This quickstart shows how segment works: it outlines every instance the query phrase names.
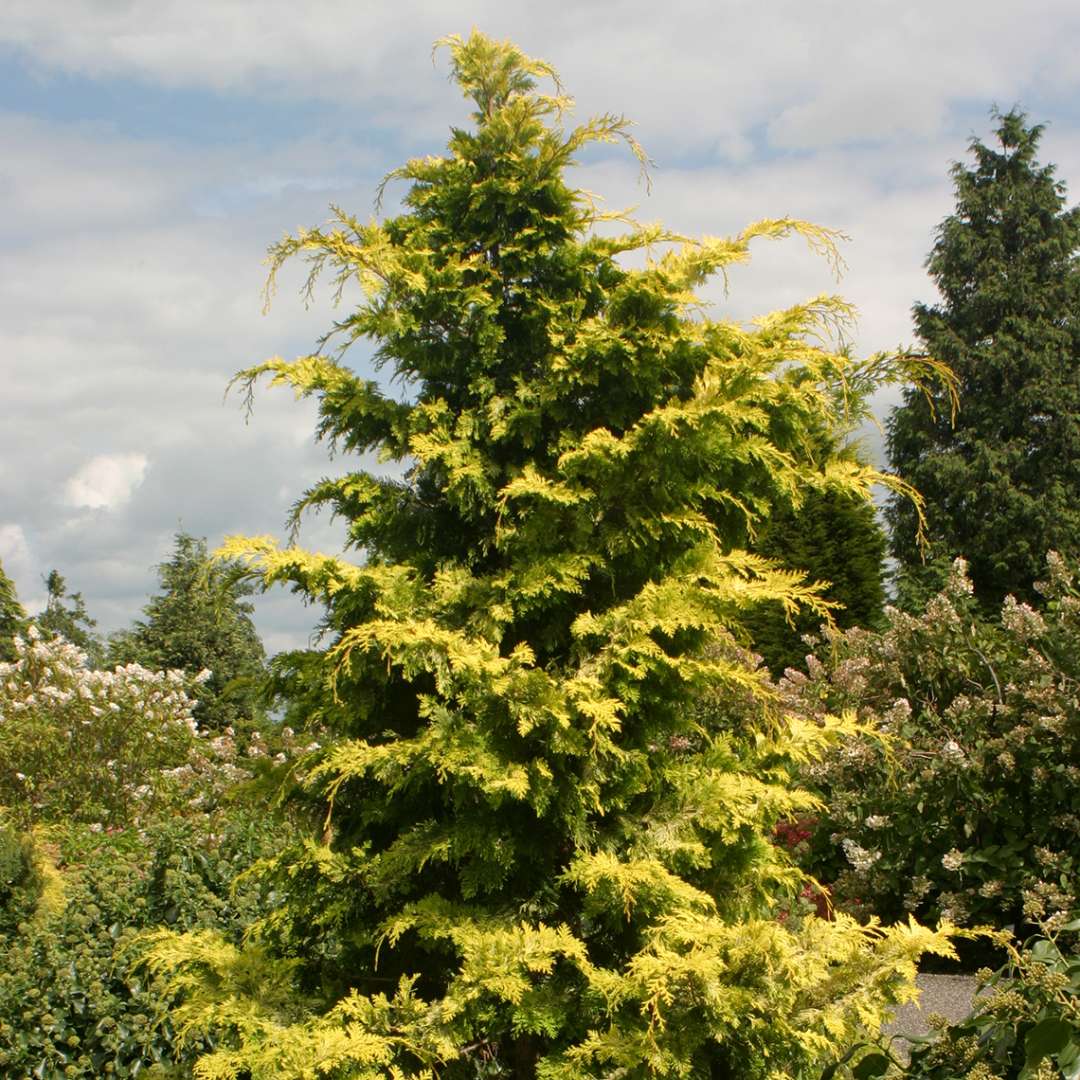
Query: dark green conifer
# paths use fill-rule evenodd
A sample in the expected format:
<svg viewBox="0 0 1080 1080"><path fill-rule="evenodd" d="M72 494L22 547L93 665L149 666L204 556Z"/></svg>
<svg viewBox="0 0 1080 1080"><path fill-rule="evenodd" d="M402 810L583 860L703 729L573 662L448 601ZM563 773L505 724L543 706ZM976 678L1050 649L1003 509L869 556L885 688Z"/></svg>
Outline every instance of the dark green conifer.
<svg viewBox="0 0 1080 1080"><path fill-rule="evenodd" d="M178 532L171 557L157 567L161 590L144 606L144 619L137 621L131 630L113 636L110 642L110 660L114 663L137 662L153 670L180 669L193 676L207 669L211 676L193 692L197 700L195 715L202 729L221 730L230 725L249 726L259 712L260 685L265 674L263 646L251 618L254 606L244 598L254 591L250 583L239 578L235 564L215 561L208 554L205 539Z"/></svg>
<svg viewBox="0 0 1080 1080"><path fill-rule="evenodd" d="M908 391L887 425L891 466L925 497L929 559L924 566L916 540L916 518L910 503L895 498L888 507L892 553L899 565L900 601L914 604L935 592L952 556L965 556L978 599L993 610L1007 593L1029 601L1050 549L1076 554L1080 542L1080 209L1067 209L1064 185L1054 179L1054 167L1035 160L1042 126L1028 126L1022 112L997 115L996 146L971 141L972 164L953 165L957 209L941 223L927 265L942 297L937 305L916 304L914 322L928 353L951 366L959 381L960 409L954 422L946 395Z"/></svg>
<svg viewBox="0 0 1080 1080"><path fill-rule="evenodd" d="M22 629L26 620L26 613L18 599L14 583L7 576L0 563L0 662L10 661L15 657L12 640Z"/></svg>
<svg viewBox="0 0 1080 1080"><path fill-rule="evenodd" d="M855 627L877 628L883 618L886 540L872 503L834 491L811 491L798 509L782 505L775 507L753 550L806 573L808 579L828 583L823 598L838 606L831 611L834 622L843 629ZM812 612L800 611L788 618L775 606L748 613L745 619L752 646L775 676L789 667L803 668L806 654L812 650L803 637L816 632L822 620Z"/></svg>

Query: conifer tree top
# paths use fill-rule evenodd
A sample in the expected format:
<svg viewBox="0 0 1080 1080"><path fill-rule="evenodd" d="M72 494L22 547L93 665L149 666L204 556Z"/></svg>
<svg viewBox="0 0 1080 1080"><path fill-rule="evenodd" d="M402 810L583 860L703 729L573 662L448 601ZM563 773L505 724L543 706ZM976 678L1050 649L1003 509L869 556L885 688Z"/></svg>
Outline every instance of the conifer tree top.
<svg viewBox="0 0 1080 1080"><path fill-rule="evenodd" d="M258 699L265 661L263 646L251 618L254 608L245 598L255 590L237 574L237 568L210 558L205 540L181 531L176 534L171 556L157 567L161 590L144 606L144 618L110 639L110 657L113 663L136 662L157 670L181 669L193 676L206 669L211 676L197 688L196 720L203 729L220 731L234 725L250 725L260 714Z"/></svg>

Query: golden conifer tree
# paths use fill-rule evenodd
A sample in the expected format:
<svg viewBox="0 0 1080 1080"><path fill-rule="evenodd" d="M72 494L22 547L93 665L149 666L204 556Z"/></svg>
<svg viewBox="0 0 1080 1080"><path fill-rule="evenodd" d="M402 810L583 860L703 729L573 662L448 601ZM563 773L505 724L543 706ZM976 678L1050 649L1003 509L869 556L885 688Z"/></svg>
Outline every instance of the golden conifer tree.
<svg viewBox="0 0 1080 1080"><path fill-rule="evenodd" d="M285 899L244 950L207 935L158 937L151 965L186 996L173 1020L189 1033L213 1030L217 1048L200 1063L198 1076L408 1078L797 1077L831 1059L910 990L916 956L946 939L916 926L884 931L845 919L782 917L805 882L769 839L775 822L814 803L791 783L786 765L815 752L833 732L784 716L734 644L744 613L762 599L823 610L817 585L745 550L757 523L810 488L866 495L882 476L853 460L816 461L821 431L843 422L845 382L927 372L903 355L858 361L816 342L850 309L829 295L744 325L702 316L695 289L748 256L751 241L799 234L829 257L830 233L790 219L758 222L733 239L690 240L601 211L565 179L578 151L590 143L622 141L644 158L617 115L564 128L569 103L548 65L478 33L446 40L456 81L474 107L472 128L454 129L446 155L413 160L391 176L409 184L401 214L368 224L340 211L330 226L288 237L272 249L272 268L298 256L342 287L360 284L365 298L335 325L328 342L375 341L378 361L411 390L399 400L352 372L340 354L269 361L240 375L249 389L261 376L319 401L319 435L347 453L371 451L408 466L404 481L359 471L318 483L296 507L328 506L345 519L361 564L246 537L226 544L266 584L285 583L326 606L331 645L292 663L296 701L333 735L307 766L306 783L323 825L266 868ZM628 269L622 255L648 252L644 269ZM594 227L622 220L616 237Z"/></svg>

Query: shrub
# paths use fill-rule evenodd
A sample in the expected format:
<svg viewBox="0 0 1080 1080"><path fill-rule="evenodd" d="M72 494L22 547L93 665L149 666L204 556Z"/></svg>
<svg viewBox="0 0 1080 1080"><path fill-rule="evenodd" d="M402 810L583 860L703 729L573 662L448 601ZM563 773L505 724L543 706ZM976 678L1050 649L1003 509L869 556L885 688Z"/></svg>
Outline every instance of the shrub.
<svg viewBox="0 0 1080 1080"><path fill-rule="evenodd" d="M179 1040L168 1016L170 1000L130 973L141 951L140 935L150 927L216 931L235 942L249 923L275 903L270 889L240 876L258 858L279 850L288 830L277 818L248 810L234 799L238 788L259 775L271 783L290 763L294 735L287 729L249 733L244 753L239 752L231 728L211 737L199 735L191 715L190 680L177 671L155 673L133 664L109 672L87 669L85 653L62 639L42 640L32 627L26 640L15 639L15 661L0 666L0 802L10 806L0 824L0 1075L62 1077L133 1076L148 1069L167 1075L207 1048L201 1040Z"/></svg>
<svg viewBox="0 0 1080 1080"><path fill-rule="evenodd" d="M95 833L80 825L52 829L50 843L36 842L34 854L40 868L61 879L63 890L58 902L25 911L19 927L0 927L0 1072L3 1076L68 1077L134 1076L153 1066L162 1075L183 1064L184 1069L205 1046L198 1039L182 1045L168 1017L170 1001L129 972L141 949L139 936L146 928L163 925L190 930L213 928L235 942L257 914L265 914L275 900L264 887L241 875L255 860L280 846L284 828L260 815L236 812L154 823L142 832L132 829Z"/></svg>
<svg viewBox="0 0 1080 1080"><path fill-rule="evenodd" d="M132 663L109 671L87 669L85 652L61 638L43 640L31 626L27 640L15 639L16 660L0 667L0 807L6 806L12 822L25 827L35 822L77 821L103 828L127 827L179 809L211 810L238 785L251 780L253 774L274 773L299 750L292 729L272 726L244 732L242 750L231 726L217 733L201 733L192 717L193 699L188 692L196 680L177 670L154 672Z"/></svg>
<svg viewBox="0 0 1080 1080"><path fill-rule="evenodd" d="M980 618L962 560L956 561L947 585L919 617L891 610L883 633L854 630L832 634L806 674L788 673L782 685L791 706L810 714L853 709L868 733L807 771L828 804L810 839L809 866L820 879L831 882L840 906L873 911L886 919L914 912L920 919L941 917L1002 926L1023 924L1039 913L1067 910L1077 902L1077 835L1080 829L1080 600L1073 572L1052 553L1040 611L1007 598L997 619Z"/></svg>
<svg viewBox="0 0 1080 1080"><path fill-rule="evenodd" d="M22 823L66 819L109 826L128 823L138 811L150 811L162 805L176 789L163 770L185 764L194 745L196 730L185 685L188 681L181 672L153 672L134 664L108 671L88 669L85 651L59 637L44 641L33 626L26 637L14 639L15 661L0 665L0 801Z"/></svg>
<svg viewBox="0 0 1080 1080"><path fill-rule="evenodd" d="M41 879L33 855L33 847L29 837L18 832L11 824L0 817L0 935L10 932L33 910L41 891Z"/></svg>
<svg viewBox="0 0 1080 1080"><path fill-rule="evenodd" d="M1063 944L1080 928L1080 919L1055 929L1053 924L1043 924L1043 932L1023 948L1018 948L1001 935L998 942L1008 950L1009 961L996 972L980 972L981 988L988 993L978 998L972 1016L955 1025L940 1026L936 1035L915 1041L906 1066L893 1059L903 1080L952 1080L957 1077L980 1080L1073 1080L1080 1075L1080 955Z"/></svg>

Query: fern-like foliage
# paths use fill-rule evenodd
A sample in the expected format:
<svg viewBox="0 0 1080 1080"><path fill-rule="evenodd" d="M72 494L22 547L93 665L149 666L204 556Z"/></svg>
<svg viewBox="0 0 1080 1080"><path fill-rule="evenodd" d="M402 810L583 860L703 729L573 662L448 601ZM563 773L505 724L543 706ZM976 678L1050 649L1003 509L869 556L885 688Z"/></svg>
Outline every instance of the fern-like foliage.
<svg viewBox="0 0 1080 1080"><path fill-rule="evenodd" d="M764 601L829 617L820 586L747 548L774 507L797 506L810 489L862 497L888 478L857 462L820 460L821 433L848 424L849 389L868 379L927 377L934 367L908 355L857 361L828 343L851 308L829 295L745 325L706 316L694 290L748 256L752 240L798 235L835 261L836 235L796 220L761 221L733 239L686 240L597 210L594 199L565 181L576 152L591 141L630 140L625 121L610 116L566 130L567 98L536 89L552 69L478 33L447 40L454 79L475 106L473 129L454 129L446 155L412 160L391 177L409 183L400 215L366 224L339 210L329 226L288 237L270 250L272 269L297 256L341 289L356 282L364 297L330 332L319 355L258 365L237 376L249 392L263 376L319 403L319 434L344 452L374 451L406 468L404 482L356 472L320 481L296 508L328 507L345 520L362 566L262 539L233 538L222 549L265 585L285 583L326 607L329 648L291 662L294 705L334 733L307 769L308 796L320 806L323 828L264 867L286 898L244 950L204 936L159 936L150 963L186 1000L176 1022L190 1033L214 1032L218 1049L198 1065L200 1078L386 1078L796 1077L831 1059L911 989L916 956L948 948L947 937L913 926L885 930L847 920L782 921L782 908L805 883L769 839L774 823L814 805L790 780L786 766L852 725L817 728L787 718L737 646L745 613ZM349 370L345 349L360 338L375 343L377 360L410 389L400 400ZM621 256L640 250L646 265L628 269ZM618 219L625 231L613 237L595 227Z"/></svg>

